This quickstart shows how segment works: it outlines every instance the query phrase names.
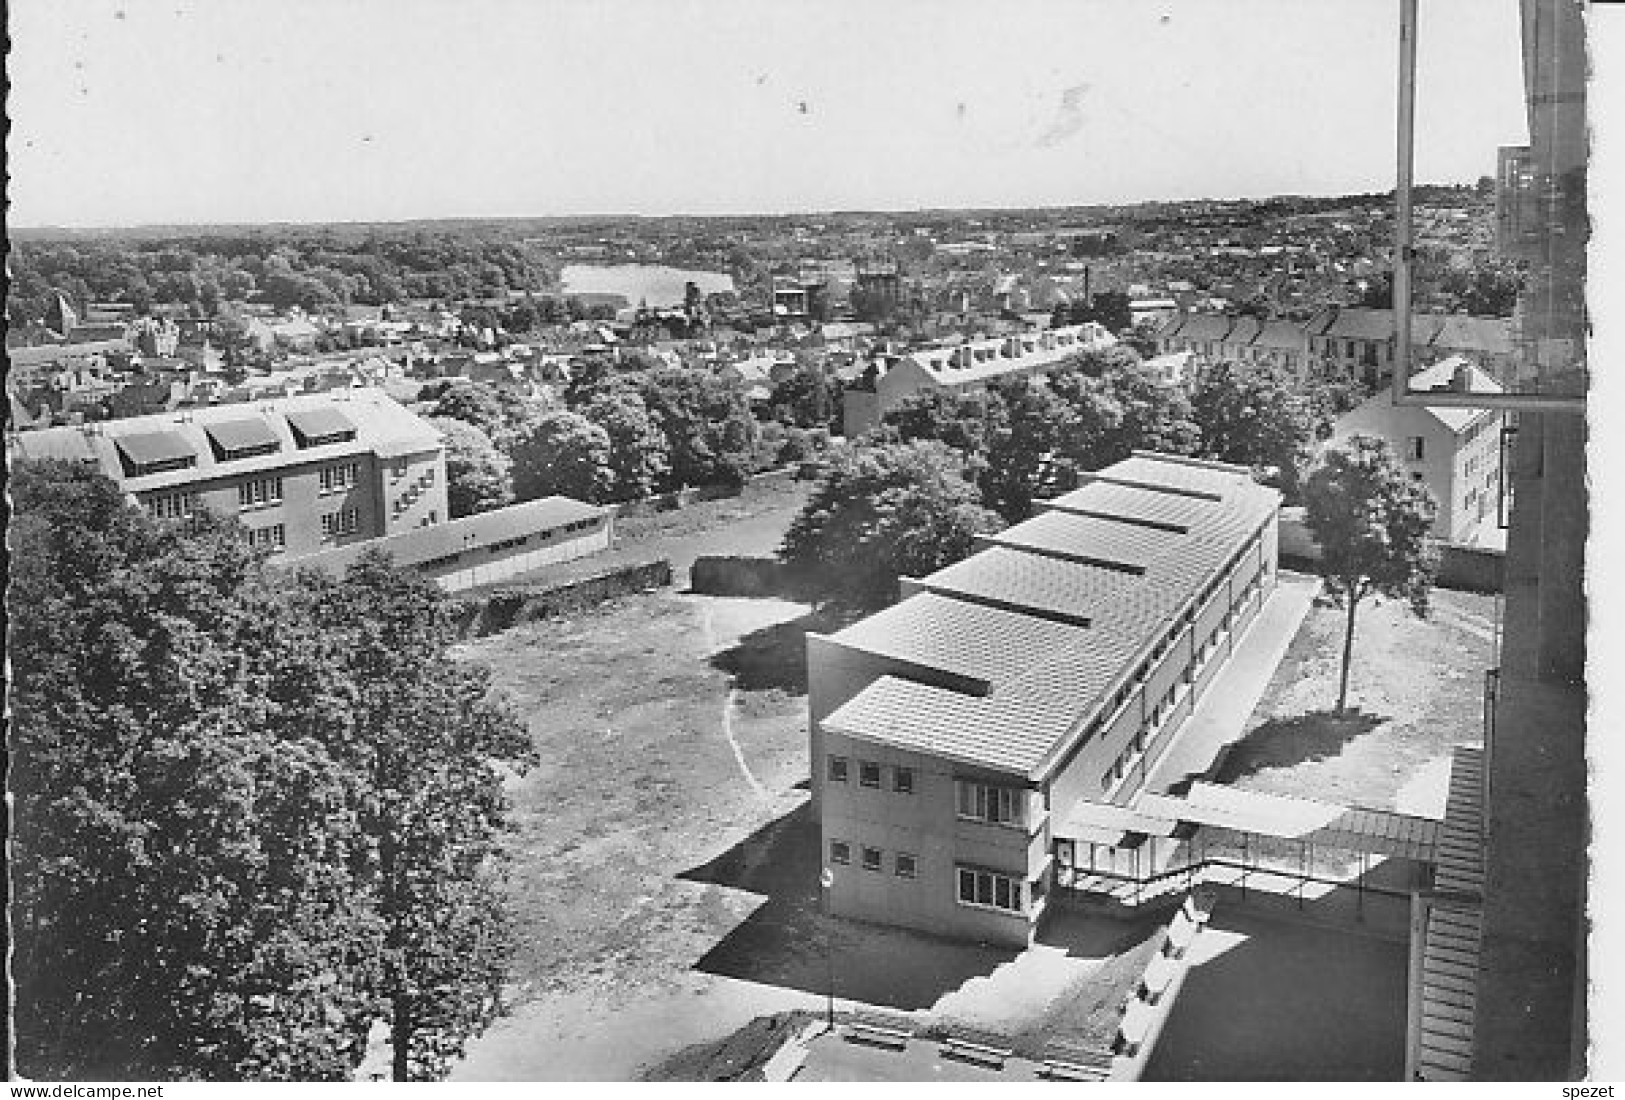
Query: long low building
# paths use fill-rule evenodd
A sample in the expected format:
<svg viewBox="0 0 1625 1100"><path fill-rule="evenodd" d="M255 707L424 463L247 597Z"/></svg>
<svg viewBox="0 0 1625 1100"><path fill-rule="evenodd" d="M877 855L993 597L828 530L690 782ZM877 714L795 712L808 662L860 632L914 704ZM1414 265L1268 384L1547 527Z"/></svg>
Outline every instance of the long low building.
<svg viewBox="0 0 1625 1100"><path fill-rule="evenodd" d="M334 548L298 559L288 564L340 574L366 551L377 549L389 555L397 565L412 568L451 591L498 582L549 565L580 558L612 546L614 510L565 497L554 496L457 519L431 527L412 529L366 543Z"/></svg>
<svg viewBox="0 0 1625 1100"><path fill-rule="evenodd" d="M1071 356L1116 345L1116 338L1100 324L1088 323L922 350L896 357L876 379L873 390L847 390L844 396L843 427L847 438L855 439L879 426L885 415L916 394L934 391L975 392L1001 380L1041 373L1052 369Z"/></svg>
<svg viewBox="0 0 1625 1100"><path fill-rule="evenodd" d="M1276 583L1280 496L1234 466L1139 452L1047 505L1041 515L984 539L972 557L904 586L902 601L831 636L809 635L807 652L813 789L834 914L988 941L1024 946L1038 928L1054 881L1054 856L1089 838L1063 835L1060 826L1089 804L1123 805L1134 798Z"/></svg>

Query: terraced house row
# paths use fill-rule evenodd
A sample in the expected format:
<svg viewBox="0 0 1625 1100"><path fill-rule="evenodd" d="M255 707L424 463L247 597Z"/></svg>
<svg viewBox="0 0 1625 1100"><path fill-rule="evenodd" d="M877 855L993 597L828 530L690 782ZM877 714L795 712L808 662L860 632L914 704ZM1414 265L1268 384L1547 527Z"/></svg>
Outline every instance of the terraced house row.
<svg viewBox="0 0 1625 1100"><path fill-rule="evenodd" d="M829 902L835 914L1016 946L1027 944L1045 915L1058 864L1089 838L1065 835L1072 810L1085 803L1125 804L1137 794L1276 583L1279 495L1234 466L1140 452L1104 470L1027 521L985 538L972 556L922 579L906 581L900 602L833 635L807 638L814 807L821 824L824 860L835 872Z"/></svg>

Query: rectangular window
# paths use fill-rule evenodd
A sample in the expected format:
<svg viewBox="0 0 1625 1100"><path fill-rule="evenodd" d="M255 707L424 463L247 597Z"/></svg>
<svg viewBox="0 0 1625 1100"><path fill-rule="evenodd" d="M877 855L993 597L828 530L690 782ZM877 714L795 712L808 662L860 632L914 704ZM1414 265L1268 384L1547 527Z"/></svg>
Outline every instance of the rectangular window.
<svg viewBox="0 0 1625 1100"><path fill-rule="evenodd" d="M898 793L912 794L914 789L914 778L912 769L899 767L894 769L894 791Z"/></svg>
<svg viewBox="0 0 1625 1100"><path fill-rule="evenodd" d="M1409 437L1407 447L1407 457L1413 461L1423 461L1425 454L1425 437Z"/></svg>
<svg viewBox="0 0 1625 1100"><path fill-rule="evenodd" d="M349 462L323 468L319 470L319 493L324 494L346 491L359 483L359 463Z"/></svg>
<svg viewBox="0 0 1625 1100"><path fill-rule="evenodd" d="M880 871L882 866L882 853L880 849L864 846L862 850L862 868L869 871Z"/></svg>
<svg viewBox="0 0 1625 1100"><path fill-rule="evenodd" d="M246 531L246 540L249 546L258 549L267 549L274 553L280 553L286 549L285 524L276 524L261 528L251 528Z"/></svg>
<svg viewBox="0 0 1625 1100"><path fill-rule="evenodd" d="M338 512L323 514L320 518L323 539L330 539L341 536L353 534L359 529L359 510L351 506Z"/></svg>
<svg viewBox="0 0 1625 1100"><path fill-rule="evenodd" d="M188 492L155 495L147 499L146 504L149 514L157 520L190 518L196 509L196 495Z"/></svg>
<svg viewBox="0 0 1625 1100"><path fill-rule="evenodd" d="M828 780L832 782L846 782L848 778L848 758L837 756L830 756L828 760Z"/></svg>
<svg viewBox="0 0 1625 1100"><path fill-rule="evenodd" d="M899 853L895 857L895 872L898 877L915 878L917 873L917 860L913 854Z"/></svg>
<svg viewBox="0 0 1625 1100"><path fill-rule="evenodd" d="M850 863L850 846L848 842L837 840L831 840L829 846L829 857L831 863L845 865Z"/></svg>
<svg viewBox="0 0 1625 1100"><path fill-rule="evenodd" d="M1020 883L1008 876L994 872L964 867L959 867L957 875L958 899L961 904L989 907L1017 913L1022 912L1022 893Z"/></svg>
<svg viewBox="0 0 1625 1100"><path fill-rule="evenodd" d="M879 764L860 760L859 766L860 776L860 785L865 787L878 788L881 784L881 768Z"/></svg>
<svg viewBox="0 0 1625 1100"><path fill-rule="evenodd" d="M1023 804L1024 792L1019 789L976 783L960 780L957 784L958 815L963 818L1007 825L1020 825L1024 823Z"/></svg>
<svg viewBox="0 0 1625 1100"><path fill-rule="evenodd" d="M280 503L283 499L283 479L279 477L252 479L238 485L240 509L249 509Z"/></svg>
<svg viewBox="0 0 1625 1100"><path fill-rule="evenodd" d="M405 477L408 472L408 463L404 460L393 463L391 474L393 480L399 480Z"/></svg>

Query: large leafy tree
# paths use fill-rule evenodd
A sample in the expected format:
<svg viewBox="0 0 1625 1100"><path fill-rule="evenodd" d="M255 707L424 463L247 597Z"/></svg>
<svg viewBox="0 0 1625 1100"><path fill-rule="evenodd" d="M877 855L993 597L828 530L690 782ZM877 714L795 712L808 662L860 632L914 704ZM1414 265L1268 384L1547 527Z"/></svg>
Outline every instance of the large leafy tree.
<svg viewBox="0 0 1625 1100"><path fill-rule="evenodd" d="M840 431L842 410L842 392L839 379L832 373L826 371L821 363L813 361L798 364L797 369L773 386L769 404L774 418L787 426L806 428L828 428L833 431Z"/></svg>
<svg viewBox="0 0 1625 1100"><path fill-rule="evenodd" d="M127 505L116 485L89 467L25 462L14 467L10 615L13 965L18 1068L46 1077L346 1079L357 1061L371 1013L374 960L382 939L357 870L367 847L354 818L355 788L316 736L324 722L319 702L341 694L296 638L303 630L276 598L232 527L203 517L191 531L154 521ZM278 697L269 685L282 679L307 685L301 699Z"/></svg>
<svg viewBox="0 0 1625 1100"><path fill-rule="evenodd" d="M1311 400L1293 388L1282 374L1265 366L1244 367L1229 361L1219 361L1201 371L1190 393L1191 415L1201 433L1203 455L1226 462L1250 466L1284 490L1289 500L1295 500L1317 428L1317 415Z"/></svg>
<svg viewBox="0 0 1625 1100"><path fill-rule="evenodd" d="M1074 438L1080 428L1069 404L1042 385L1021 377L998 386L999 415L991 419L985 457L976 473L984 503L1011 524L1031 517L1035 500L1050 487L1063 490L1075 485L1075 468L1062 452L1063 444Z"/></svg>
<svg viewBox="0 0 1625 1100"><path fill-rule="evenodd" d="M513 500L512 461L496 447L485 432L467 421L448 417L437 417L430 420L445 435L448 508L453 519L503 507Z"/></svg>
<svg viewBox="0 0 1625 1100"><path fill-rule="evenodd" d="M637 376L635 386L667 438L671 465L664 487L714 485L741 486L748 476L760 430L743 395L733 386L705 371L682 368L661 368Z"/></svg>
<svg viewBox="0 0 1625 1100"><path fill-rule="evenodd" d="M608 437L610 448L609 463L612 481L607 499L615 501L636 501L648 497L666 476L670 466L669 446L666 439L638 393L618 388L601 391L581 411L585 418L602 429Z"/></svg>
<svg viewBox="0 0 1625 1100"><path fill-rule="evenodd" d="M504 899L501 837L507 823L503 775L526 769L535 757L523 725L500 699L492 697L488 669L450 658L451 631L444 596L433 583L392 568L383 555L368 553L338 582L313 573L302 576L301 607L324 628L324 663L340 668L351 688L346 717L329 738L330 751L360 778L367 796L356 817L369 842L367 868L383 933L376 988L390 1020L395 1080L436 1080L501 1010L500 993L513 943Z"/></svg>
<svg viewBox="0 0 1625 1100"><path fill-rule="evenodd" d="M510 450L531 432L548 410L541 402L523 397L504 388L459 377L445 385L430 413L432 417L459 419L480 428L500 450Z"/></svg>
<svg viewBox="0 0 1625 1100"><path fill-rule="evenodd" d="M878 441L907 443L919 441L939 441L967 455L981 454L986 448L991 427L1002 415L1002 396L996 391L969 392L935 389L910 395L885 415L878 433Z"/></svg>
<svg viewBox="0 0 1625 1100"><path fill-rule="evenodd" d="M1337 709L1341 713L1346 707L1357 610L1363 599L1380 596L1406 600L1416 616L1426 616L1437 557L1428 537L1437 507L1426 485L1408 478L1382 439L1356 434L1344 447L1327 450L1305 484L1306 521L1322 553L1321 564L1326 591L1347 613Z"/></svg>
<svg viewBox="0 0 1625 1100"><path fill-rule="evenodd" d="M801 572L822 603L853 609L872 609L896 600L901 576L922 576L969 555L976 535L1003 527L998 515L981 506L977 490L966 478L963 458L939 442L860 447L837 455L831 468L788 529L779 553L781 560Z"/></svg>
<svg viewBox="0 0 1625 1100"><path fill-rule="evenodd" d="M518 501L528 501L551 495L561 495L592 503L608 500L614 487L614 472L611 466L612 447L610 437L604 429L578 413L560 411L546 415L530 433L515 445L512 452L514 464L514 487Z"/></svg>

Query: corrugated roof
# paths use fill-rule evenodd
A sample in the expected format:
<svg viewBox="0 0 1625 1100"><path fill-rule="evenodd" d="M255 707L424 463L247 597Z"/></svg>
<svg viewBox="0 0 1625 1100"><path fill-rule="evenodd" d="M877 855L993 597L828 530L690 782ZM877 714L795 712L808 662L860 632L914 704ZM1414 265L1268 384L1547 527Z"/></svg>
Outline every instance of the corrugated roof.
<svg viewBox="0 0 1625 1100"><path fill-rule="evenodd" d="M1156 627L1184 607L1274 511L1280 496L1230 467L1139 454L1102 472L1093 495L1103 501L1203 515L1187 532L1053 509L988 538L982 551L917 582L923 591L834 635L833 640L851 649L934 671L960 685L960 690L915 683L896 675L879 678L824 720L827 727L857 737L1036 777L1068 751L1072 739L1151 644ZM1151 484L1165 476L1181 493L1128 487L1124 483ZM1211 493L1221 499L1204 500L1190 493Z"/></svg>
<svg viewBox="0 0 1625 1100"><path fill-rule="evenodd" d="M1127 572L1142 572L1157 554L1167 548L1170 532L1099 517L1078 515L1050 509L1014 527L987 536L991 543L1049 555L1071 561L1114 567Z"/></svg>
<svg viewBox="0 0 1625 1100"><path fill-rule="evenodd" d="M1131 581L1132 574L1109 568L1069 562L1013 548L994 546L936 573L922 582L930 590L1022 609L1087 625L1092 608Z"/></svg>
<svg viewBox="0 0 1625 1100"><path fill-rule="evenodd" d="M1219 501L1142 487L1096 480L1049 502L1049 507L1086 514L1126 519L1150 525L1170 525L1185 530L1211 518L1220 505Z"/></svg>

